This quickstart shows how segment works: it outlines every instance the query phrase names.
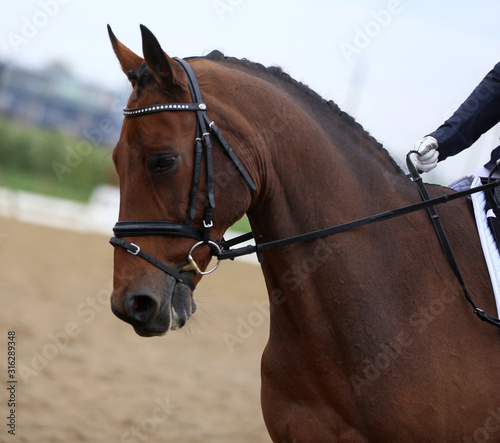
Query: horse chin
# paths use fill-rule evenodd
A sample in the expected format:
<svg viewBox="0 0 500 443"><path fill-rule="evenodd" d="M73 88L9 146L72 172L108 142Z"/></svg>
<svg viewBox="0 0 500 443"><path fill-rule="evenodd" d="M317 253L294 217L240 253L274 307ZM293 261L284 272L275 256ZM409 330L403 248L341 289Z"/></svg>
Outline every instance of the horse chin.
<svg viewBox="0 0 500 443"><path fill-rule="evenodd" d="M181 283L177 283L175 284L170 305L170 330L176 330L182 328L197 309L197 305L193 297L192 291L185 285Z"/></svg>

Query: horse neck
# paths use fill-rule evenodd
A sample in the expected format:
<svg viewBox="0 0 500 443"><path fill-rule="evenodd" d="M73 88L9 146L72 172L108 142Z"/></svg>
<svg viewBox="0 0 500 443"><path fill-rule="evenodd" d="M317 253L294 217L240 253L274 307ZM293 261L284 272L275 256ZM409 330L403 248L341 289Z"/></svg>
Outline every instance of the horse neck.
<svg viewBox="0 0 500 443"><path fill-rule="evenodd" d="M344 121L327 108L321 109L322 104L316 104L317 109L306 100L290 104L290 108L277 117L275 110L264 118L268 122L278 118L281 124L278 130L265 131L266 141L259 165L263 184L258 202L250 208L249 216L258 234L270 240L320 229L393 208L405 201L409 182L390 158L388 154L355 123Z"/></svg>
<svg viewBox="0 0 500 443"><path fill-rule="evenodd" d="M258 190L247 212L255 235L261 236L264 242L280 239L327 227L397 207L409 197L408 180L398 171L386 152L376 145L359 126L342 117L340 111L321 102L295 85L265 74L258 78L248 70L216 64L211 65L207 75L198 76L205 83L209 104L216 118L216 122L257 184ZM323 309L326 301L333 298L333 292L342 290L336 275L352 271L342 260L353 246L351 233L341 235L267 251L262 266L271 300L286 293L289 301L272 312L275 320L279 312L286 318L308 310ZM326 251L327 263L315 258L315 251L324 257ZM221 75L224 79L225 90L220 91ZM308 293L308 300L301 297L299 293ZM299 320L285 323L299 325Z"/></svg>
<svg viewBox="0 0 500 443"><path fill-rule="evenodd" d="M249 106L241 111L257 130L249 141L255 156L250 168L259 183L259 192L247 213L255 235L262 236L264 242L292 236L331 226L401 206L404 200L408 201L408 181L390 160L388 154L376 145L360 127L344 121L323 105L306 98L295 100L271 87L266 94L268 106L261 106L252 113ZM351 272L343 259L352 247L352 235L346 234L340 241L333 237L271 250L264 254L263 271L271 300L281 307L272 310L272 328L284 331L291 327L295 332L311 326L303 323L304 314L330 321L336 314L328 315L328 311L337 311L330 302L343 290L336 277ZM287 303L281 304L282 297L287 298Z"/></svg>

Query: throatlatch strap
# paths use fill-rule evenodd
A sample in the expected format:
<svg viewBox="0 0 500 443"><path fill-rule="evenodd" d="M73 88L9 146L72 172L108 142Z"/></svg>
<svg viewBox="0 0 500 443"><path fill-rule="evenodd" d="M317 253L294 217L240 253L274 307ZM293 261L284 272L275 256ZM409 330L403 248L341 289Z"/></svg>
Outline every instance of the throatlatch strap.
<svg viewBox="0 0 500 443"><path fill-rule="evenodd" d="M205 114L208 123L211 131L214 134L226 153L230 158L240 173L244 180L250 192L252 197L257 188L255 184L246 170L230 146L223 137L221 132L215 124L214 122L209 122L207 115Z"/></svg>

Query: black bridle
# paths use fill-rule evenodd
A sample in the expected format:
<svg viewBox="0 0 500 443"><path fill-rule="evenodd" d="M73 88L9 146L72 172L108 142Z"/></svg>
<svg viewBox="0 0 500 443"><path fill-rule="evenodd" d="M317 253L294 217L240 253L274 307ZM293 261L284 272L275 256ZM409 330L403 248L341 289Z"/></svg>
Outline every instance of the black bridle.
<svg viewBox="0 0 500 443"><path fill-rule="evenodd" d="M189 199L189 204L185 222L159 221L120 221L116 223L113 229L115 236L110 239L110 243L114 246L120 246L130 253L144 259L194 290L194 286L190 281L183 277L179 271L169 267L142 251L138 245L125 241L122 237L161 235L189 238L197 241L188 254L188 265L184 266L180 271L194 271L200 274L207 274L213 272L217 267L219 263L212 269L205 272L201 271L192 256L193 252L198 246L205 245L209 246L215 256L219 256L222 251L218 243L210 239L210 233L213 226L213 211L215 207L213 180L212 149L210 134L214 135L239 172L252 195L256 190L256 186L248 173L213 121L207 117L207 105L203 102L200 88L193 70L187 62L181 59L175 59L184 69L187 75L189 88L193 103L168 103L145 106L137 108L126 108L122 111L126 117L136 117L161 112L177 112L188 111L196 113L196 136L194 144L194 163L191 189ZM198 199L202 159L205 154L206 178L205 188L206 198L201 231L191 224L196 217L196 208Z"/></svg>
<svg viewBox="0 0 500 443"><path fill-rule="evenodd" d="M203 100L195 74L190 65L182 59L175 59L185 69L193 103L167 103L135 108L126 108L122 111L126 117L135 117L159 112L178 111L189 111L196 112L196 121L195 156L189 206L185 222L157 221L118 221L113 228L115 236L110 239L110 243L144 259L194 290L194 285L181 275L181 271L192 271L204 275L213 272L218 266L221 260L234 258L255 253L261 263L264 251L328 236L366 225L397 217L424 209L428 210L447 260L457 279L467 300L473 308L473 312L482 320L500 328L500 319L488 315L476 305L466 286L438 215L434 206L468 196L475 193L500 186L500 180L490 180L487 184L471 189L431 199L409 156L416 151L411 151L407 156L407 164L411 178L417 185L423 201L413 204L335 226L262 244L260 236L255 240L256 244L235 249L230 248L254 238L252 233L245 234L228 241L217 242L210 239L210 233L213 226L213 211L215 203L213 180L212 149L210 135L214 135L239 172L252 195L256 190L256 186L246 170L224 138L214 122L209 119L206 112L207 107ZM189 238L196 240L187 257L188 264L182 267L179 271L169 267L142 251L138 245L125 241L121 237L142 236L159 236L161 235ZM195 219L203 152L205 154L206 172L206 200L203 218L203 230L198 229L190 223ZM207 245L219 261L210 271L201 271L192 256L194 250L200 245Z"/></svg>

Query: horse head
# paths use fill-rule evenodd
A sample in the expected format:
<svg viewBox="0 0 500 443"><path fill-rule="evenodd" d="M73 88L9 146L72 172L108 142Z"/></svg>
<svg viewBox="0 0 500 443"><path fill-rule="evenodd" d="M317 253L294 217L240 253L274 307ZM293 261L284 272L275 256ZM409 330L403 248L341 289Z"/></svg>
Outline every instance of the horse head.
<svg viewBox="0 0 500 443"><path fill-rule="evenodd" d="M172 59L164 52L154 35L141 25L144 59L120 43L108 27L113 49L133 88L126 110L120 138L113 152L113 158L120 181L120 199L119 222L115 228L115 246L114 261L114 288L111 298L112 310L121 319L131 324L139 335L147 336L160 335L183 326L196 310L193 291L216 251L225 231L245 213L250 203L250 196L238 174L225 173L224 180L218 180L217 170L212 171L212 162L229 171L228 158L220 150L214 149L213 158L205 143L210 143L208 133L200 134L200 118L205 108L205 103L195 103L193 88L185 62ZM203 58L194 61L203 78L205 70ZM204 98L218 107L208 88L203 90ZM175 110L171 112L150 111L158 104ZM217 195L217 209L214 196Z"/></svg>

